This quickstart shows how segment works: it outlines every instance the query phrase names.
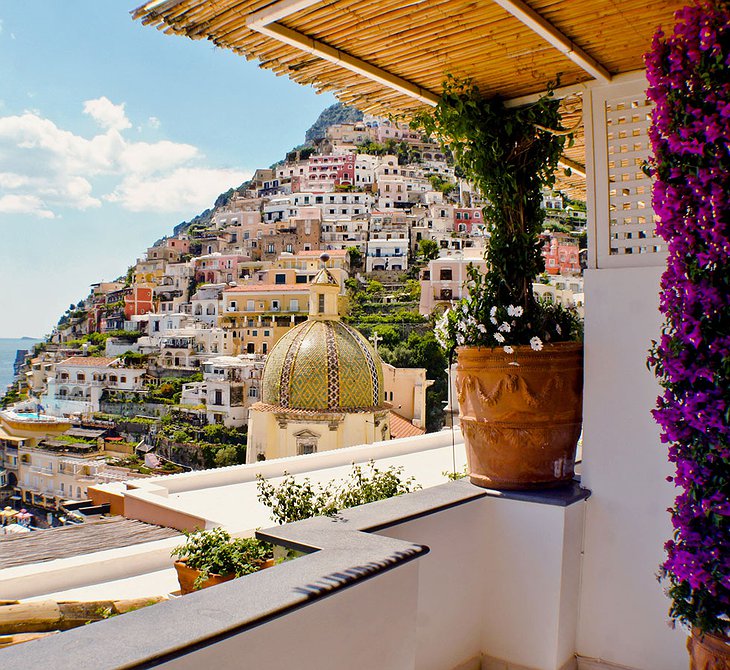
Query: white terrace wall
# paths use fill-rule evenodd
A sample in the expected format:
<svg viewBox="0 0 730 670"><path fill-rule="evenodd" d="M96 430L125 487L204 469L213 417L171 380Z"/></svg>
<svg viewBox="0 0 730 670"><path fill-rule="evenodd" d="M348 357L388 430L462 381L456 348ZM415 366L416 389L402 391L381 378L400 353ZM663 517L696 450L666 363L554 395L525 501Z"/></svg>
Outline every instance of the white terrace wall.
<svg viewBox="0 0 730 670"><path fill-rule="evenodd" d="M641 162L648 156L646 82L642 75L619 79L615 85L590 89L584 97L586 132L587 160L592 268L585 273L585 373L583 463L583 485L592 490L587 510L577 646L582 668L607 667L588 660L599 659L624 667L645 670L684 670L687 664L683 633L671 630L666 623L669 603L655 577L663 552L663 544L672 534L667 508L672 504L675 489L664 479L672 472L650 412L661 389L645 363L651 340L658 337L661 319L658 310L659 279L666 259L660 243L652 237L653 219L649 180L641 176Z"/></svg>
<svg viewBox="0 0 730 670"><path fill-rule="evenodd" d="M413 670L416 645L414 613L416 606L418 561L410 563L339 592L335 597L325 598L281 618L158 666L163 669L196 670L203 668L268 668L272 669L295 668L325 670L339 670L352 667L386 670Z"/></svg>

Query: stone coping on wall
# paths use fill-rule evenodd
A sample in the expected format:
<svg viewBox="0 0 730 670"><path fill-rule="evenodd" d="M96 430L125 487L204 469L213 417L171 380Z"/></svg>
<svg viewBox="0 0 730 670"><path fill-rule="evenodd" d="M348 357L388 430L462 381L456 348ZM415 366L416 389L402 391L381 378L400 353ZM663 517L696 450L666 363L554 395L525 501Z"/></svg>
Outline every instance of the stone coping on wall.
<svg viewBox="0 0 730 670"><path fill-rule="evenodd" d="M545 505L565 507L586 499L591 493L575 482L561 490L526 492L498 492L475 487L466 480L459 480L398 497L347 510L332 518L316 518L258 531L259 536L286 547L304 552L304 556L243 578L104 621L1 651L2 667L52 667L56 670L70 670L126 668L150 668L242 633L427 554L428 547L375 534L381 530L488 497Z"/></svg>

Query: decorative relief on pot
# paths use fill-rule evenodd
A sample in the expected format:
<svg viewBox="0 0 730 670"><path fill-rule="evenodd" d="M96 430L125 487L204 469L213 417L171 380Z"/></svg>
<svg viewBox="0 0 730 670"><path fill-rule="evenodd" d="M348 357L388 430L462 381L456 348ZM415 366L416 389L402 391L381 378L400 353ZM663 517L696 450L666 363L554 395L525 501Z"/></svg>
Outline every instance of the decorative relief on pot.
<svg viewBox="0 0 730 670"><path fill-rule="evenodd" d="M545 352L534 352L528 347L515 347L515 355L507 355L499 350L472 348L459 348L456 383L462 431L465 439L471 482L480 486L503 489L540 488L555 486L572 480L574 474L575 452L582 426L582 345L575 343L551 345ZM519 366L509 365L518 361Z"/></svg>

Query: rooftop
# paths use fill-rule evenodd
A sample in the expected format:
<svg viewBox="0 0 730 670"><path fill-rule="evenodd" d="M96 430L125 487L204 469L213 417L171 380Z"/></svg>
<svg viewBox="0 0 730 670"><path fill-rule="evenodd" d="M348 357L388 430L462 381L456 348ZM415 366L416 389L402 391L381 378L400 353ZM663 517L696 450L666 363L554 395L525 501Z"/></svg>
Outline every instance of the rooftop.
<svg viewBox="0 0 730 670"><path fill-rule="evenodd" d="M274 284L258 283L260 284L244 285L239 285L225 289L225 293L256 292L302 292L307 293L309 292L309 288L307 284Z"/></svg>
<svg viewBox="0 0 730 670"><path fill-rule="evenodd" d="M175 537L180 535L179 531L117 516L88 520L81 524L66 526L19 535L0 535L0 565L3 569L73 557Z"/></svg>
<svg viewBox="0 0 730 670"><path fill-rule="evenodd" d="M76 367L109 367L118 360L118 358L110 357L80 356L73 356L58 363L57 366Z"/></svg>

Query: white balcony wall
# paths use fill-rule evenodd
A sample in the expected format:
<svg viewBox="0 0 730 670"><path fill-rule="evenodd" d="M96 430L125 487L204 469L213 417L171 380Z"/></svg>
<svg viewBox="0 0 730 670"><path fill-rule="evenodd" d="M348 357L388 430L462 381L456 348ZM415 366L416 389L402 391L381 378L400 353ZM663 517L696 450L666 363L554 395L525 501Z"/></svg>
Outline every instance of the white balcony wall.
<svg viewBox="0 0 730 670"><path fill-rule="evenodd" d="M334 597L321 599L286 616L158 666L162 669L195 670L202 668L296 668L316 670L342 670L346 668L369 668L373 670L413 670L416 650L415 622L414 617L417 605L418 562L412 562L341 591ZM200 615L215 616L214 612L200 610Z"/></svg>
<svg viewBox="0 0 730 670"><path fill-rule="evenodd" d="M564 507L489 497L394 527L380 534L425 545L430 548L430 553L419 559L416 669L421 670L470 669L499 670L509 669L560 670L574 667L575 628L578 614L580 551L586 502L580 502Z"/></svg>
<svg viewBox="0 0 730 670"><path fill-rule="evenodd" d="M672 473L665 446L659 441L659 430L650 413L661 390L645 363L652 338L658 338L661 320L658 310L660 267L586 271L586 355L584 407L583 484L593 492L588 507L577 652L581 655L643 670L686 670L685 634L667 627L669 601L654 577L663 558L663 544L673 534L667 508L672 505L675 489L664 479Z"/></svg>
<svg viewBox="0 0 730 670"><path fill-rule="evenodd" d="M672 505L675 489L665 480L672 470L651 413L661 388L645 364L651 341L660 335L661 318L658 309L659 282L666 256L661 245L651 235L653 215L650 206L650 182L641 172L641 162L648 157L646 81L642 73L616 77L616 83L587 90L584 98L587 156L589 263L592 269L585 272L585 381L584 399L583 484L594 492L587 506L586 528L577 645L581 670L615 667L645 670L685 670L687 663L684 632L667 627L669 601L654 577L663 558L663 544L673 534L667 509Z"/></svg>

